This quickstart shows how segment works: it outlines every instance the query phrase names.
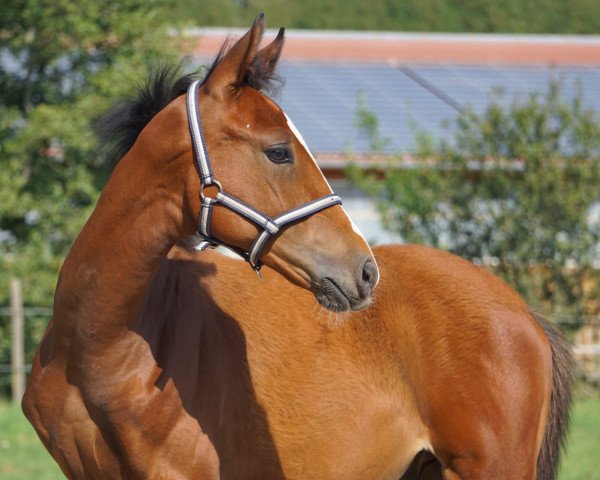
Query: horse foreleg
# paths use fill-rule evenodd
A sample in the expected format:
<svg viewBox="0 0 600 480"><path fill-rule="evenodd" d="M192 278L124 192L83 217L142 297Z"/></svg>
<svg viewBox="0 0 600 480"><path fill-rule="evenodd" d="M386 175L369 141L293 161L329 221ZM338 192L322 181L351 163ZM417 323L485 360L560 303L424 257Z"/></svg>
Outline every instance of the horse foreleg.
<svg viewBox="0 0 600 480"><path fill-rule="evenodd" d="M530 455L524 445L523 448L510 451L500 448L489 448L478 450L466 450L449 458L442 454L444 458L441 462L441 478L445 480L536 480L536 464L534 455ZM494 446L500 446L492 442Z"/></svg>
<svg viewBox="0 0 600 480"><path fill-rule="evenodd" d="M474 458L455 458L448 461L448 465L444 466L430 453L426 451L421 451L415 458L408 469L403 475L400 480L494 480L500 479L505 480L536 480L535 472L531 471L524 472L520 466L515 468L508 459L505 465L492 464L492 462Z"/></svg>
<svg viewBox="0 0 600 480"><path fill-rule="evenodd" d="M458 467L453 467L443 468L442 477L431 477L432 478L441 478L447 480L536 480L536 474L531 471L525 472L518 469L506 468L498 468L496 467L490 468L477 462L470 463L466 462ZM429 480L429 477L423 477Z"/></svg>
<svg viewBox="0 0 600 480"><path fill-rule="evenodd" d="M539 412L531 411L525 407L514 411L515 415L511 419L502 406L496 409L497 418L471 414L459 416L457 411L445 418L455 427L452 431L437 431L431 445L433 453L439 461L441 478L445 480L536 480L537 459L539 448L537 438L538 426L531 419L539 416ZM437 478L425 476L421 478ZM495 421L502 418L503 422Z"/></svg>

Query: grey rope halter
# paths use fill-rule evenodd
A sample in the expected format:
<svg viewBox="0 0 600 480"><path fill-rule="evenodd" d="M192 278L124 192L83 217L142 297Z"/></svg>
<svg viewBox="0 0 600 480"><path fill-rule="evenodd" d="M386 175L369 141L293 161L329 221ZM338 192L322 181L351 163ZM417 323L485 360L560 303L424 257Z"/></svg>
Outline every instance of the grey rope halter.
<svg viewBox="0 0 600 480"><path fill-rule="evenodd" d="M199 218L199 225L197 234L202 240L195 248L200 250L221 245L231 250L243 258L258 274L262 265L260 260L263 249L271 237L277 235L281 228L288 224L302 220L329 207L343 203L340 197L334 194L327 195L312 201L302 204L275 217L270 217L260 212L234 196L223 191L221 184L214 178L203 133L198 105L198 92L200 85L200 81L194 81L188 88L186 102L188 121L192 142L194 157L196 161L201 181L201 204ZM212 209L215 204L219 204L249 220L264 230L254 239L248 252L234 246L225 244L211 235L211 223ZM217 187L217 192L214 198L208 197L204 194L204 189L211 186Z"/></svg>

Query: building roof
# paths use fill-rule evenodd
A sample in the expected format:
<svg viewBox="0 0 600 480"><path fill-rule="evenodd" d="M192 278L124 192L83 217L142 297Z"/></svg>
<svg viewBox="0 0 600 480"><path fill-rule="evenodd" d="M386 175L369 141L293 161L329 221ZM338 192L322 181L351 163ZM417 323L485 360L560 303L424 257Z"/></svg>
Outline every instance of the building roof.
<svg viewBox="0 0 600 480"><path fill-rule="evenodd" d="M285 58L289 60L300 60L327 61L332 60L371 61L393 63L406 62L413 63L434 62L476 64L480 63L535 64L600 65L600 35L544 35L478 34L413 33L352 31L286 30ZM212 56L228 37L238 37L246 31L242 29L208 28L187 29L186 34L198 38L193 47L193 54L200 56ZM267 29L265 39L273 38L278 31L274 29Z"/></svg>
<svg viewBox="0 0 600 480"><path fill-rule="evenodd" d="M444 124L456 118L466 107L482 112L496 91L504 91L498 100L507 103L516 98L526 98L530 93L547 91L551 79L561 80L564 98L572 98L581 88L584 106L592 108L600 114L600 36L566 36L397 33L298 31L287 31L280 72L285 79L285 85L278 100L324 165L337 161L349 150L365 156L370 150L367 138L361 135L356 125L359 95L378 120L381 136L389 140L386 152L411 152L414 148L415 131L426 131L437 137L448 135ZM188 32L195 38L192 51L200 63L212 58L228 35L239 36L243 30L194 29ZM277 31L266 31L267 42Z"/></svg>

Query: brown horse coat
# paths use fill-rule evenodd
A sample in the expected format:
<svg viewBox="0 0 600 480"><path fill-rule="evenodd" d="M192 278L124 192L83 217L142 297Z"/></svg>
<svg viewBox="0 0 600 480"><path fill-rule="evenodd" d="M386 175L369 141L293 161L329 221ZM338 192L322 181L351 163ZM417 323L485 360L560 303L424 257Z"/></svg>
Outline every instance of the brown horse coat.
<svg viewBox="0 0 600 480"><path fill-rule="evenodd" d="M498 278L454 256L418 246L377 248L376 256L383 275L374 306L363 312L336 315L319 309L309 295L286 284L279 275L269 274L262 285L242 273L239 263L213 256L210 263L177 250L155 283L156 294L174 285L184 286L187 276L196 276L201 287L187 293L211 313L208 325L200 321L202 311L174 313L182 337L203 338L196 349L209 355L189 370L171 369L173 381L197 392L185 404L206 403L212 408L222 405L216 417L196 414L196 418L211 417L208 423L201 422L220 455L223 478L399 478L417 452L423 449L433 451L449 475L457 471L461 478L489 478L482 472L494 472L494 478L533 478L547 417L552 383L552 354L547 336L517 294ZM151 305L139 331L170 363L189 354L175 338L167 351L159 333L162 319L153 313L164 312L163 324L174 318L170 306ZM203 336L212 329L219 333L213 338ZM201 400L203 392L210 392L210 400ZM277 451L277 461L267 462ZM205 370L206 362L216 368Z"/></svg>
<svg viewBox="0 0 600 480"><path fill-rule="evenodd" d="M111 346L107 355L118 359L118 368L98 366L98 396L109 383L111 394L103 400L113 422L123 422L123 431L143 428L148 445L130 444L127 438L108 438L69 380L68 363L40 393L45 392L43 414L53 416L53 423L62 433L56 437L70 465L81 461L87 474L70 473L73 478L143 478L131 470L112 471L116 465L151 462L168 450L177 461L176 465L157 462L146 478L217 478L217 469L222 479L400 479L420 451L432 452L440 462L425 454L422 467L414 463L405 478L455 478L533 479L549 412L553 376L552 353L547 335L515 292L496 277L452 255L419 246L388 246L375 249L382 276L374 304L365 311L334 315L318 306L309 292L293 286L273 271L267 271L261 284L241 262L213 253L193 254L179 247L173 250L149 288L143 311L129 334ZM44 363L44 345L34 367L34 377ZM213 465L210 475L203 465Z"/></svg>

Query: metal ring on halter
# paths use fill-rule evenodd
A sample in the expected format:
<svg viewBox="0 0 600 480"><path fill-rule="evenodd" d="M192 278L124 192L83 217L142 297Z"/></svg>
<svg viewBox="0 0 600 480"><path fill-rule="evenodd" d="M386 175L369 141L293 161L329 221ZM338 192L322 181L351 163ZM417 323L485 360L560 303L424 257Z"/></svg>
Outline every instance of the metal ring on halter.
<svg viewBox="0 0 600 480"><path fill-rule="evenodd" d="M212 187L216 187L217 189L217 194L223 192L223 188L219 181L213 178L212 183L207 185L203 184L201 184L200 195L201 200L204 201L205 199L209 199L214 201L218 201L217 199L213 197L209 197L204 194L204 191Z"/></svg>

